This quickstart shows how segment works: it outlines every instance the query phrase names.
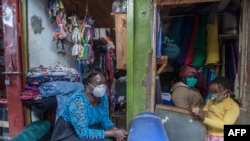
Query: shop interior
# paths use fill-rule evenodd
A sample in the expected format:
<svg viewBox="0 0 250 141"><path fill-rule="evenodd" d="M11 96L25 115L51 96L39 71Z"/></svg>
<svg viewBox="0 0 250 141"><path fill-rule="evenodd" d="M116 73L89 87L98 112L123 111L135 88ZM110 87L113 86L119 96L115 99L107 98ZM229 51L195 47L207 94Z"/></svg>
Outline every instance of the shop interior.
<svg viewBox="0 0 250 141"><path fill-rule="evenodd" d="M127 5L126 0L111 0L103 2L103 0L45 0L41 2L28 2L28 12L31 11L28 15L28 32L31 39L28 41L30 58L29 63L29 69L25 79L26 85L23 89L21 96L25 106L32 109L31 115L31 120L36 120L46 118L53 122L57 115L53 114L56 110L56 102L60 96L53 95L50 99L41 100L41 94L38 87L47 82L59 81L80 82L85 69L91 64L97 65L107 73L110 101L110 111L112 120L118 125L125 128L126 126L126 36L126 17ZM180 69L183 65L191 65L198 69L198 82L197 87L200 91L204 100L209 97L209 93L207 89L208 83L217 76L224 76L228 78L237 86L237 74L239 47L240 4L237 0L233 0L226 3L215 2L205 3L176 5L159 5L157 8L157 22L158 20L156 58L168 63L162 68L158 63L157 68L161 70L157 72L159 80L156 84L156 92L159 97L157 103L172 105L170 88L175 82L180 81L179 75ZM0 120L6 121L8 113L6 108L5 79L3 75L0 76L0 112L6 114L1 114ZM0 71L4 71L4 53L2 39L2 28L0 27ZM8 127L0 127L0 137L8 136ZM31 12L37 8L41 8L44 15L40 16ZM52 102L49 107L38 107L45 105L48 101ZM211 32L207 32L207 25L210 25ZM34 8L30 8L34 5L40 5ZM44 58L43 54L49 56ZM44 48L44 44L49 46ZM39 39L44 36L43 40Z"/></svg>
<svg viewBox="0 0 250 141"><path fill-rule="evenodd" d="M180 75L179 77L181 67L187 65L195 67L198 71L197 79L198 78L197 87L205 101L210 96L208 90L208 83L217 76L222 76L227 77L231 81L237 91L237 74L239 58L239 42L240 8L240 3L236 1L223 2L215 2L175 5L162 5L158 6L157 20L159 21L158 25L159 27L157 32L158 36L157 46L156 55L158 59L164 56L168 56L168 64L159 74L160 81L163 98L163 103L168 104L172 104L169 98L171 93L170 89L173 84L181 80Z"/></svg>

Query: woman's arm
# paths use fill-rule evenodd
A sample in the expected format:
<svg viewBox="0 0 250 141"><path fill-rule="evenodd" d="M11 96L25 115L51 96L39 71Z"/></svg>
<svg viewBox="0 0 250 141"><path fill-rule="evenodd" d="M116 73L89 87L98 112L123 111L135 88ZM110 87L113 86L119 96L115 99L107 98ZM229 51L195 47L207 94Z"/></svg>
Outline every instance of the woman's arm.
<svg viewBox="0 0 250 141"><path fill-rule="evenodd" d="M68 106L69 117L68 118L73 126L79 138L84 139L103 139L105 138L105 134L104 130L91 129L88 127L89 119L87 114L87 110L88 106L84 103L84 101L81 96L78 96L74 98Z"/></svg>
<svg viewBox="0 0 250 141"><path fill-rule="evenodd" d="M100 102L101 106L101 107L103 111L102 110L103 116L100 118L102 118L101 123L102 128L105 130L109 129L114 126L114 125L110 118L109 113L109 108L108 99L106 95L103 97L102 98Z"/></svg>

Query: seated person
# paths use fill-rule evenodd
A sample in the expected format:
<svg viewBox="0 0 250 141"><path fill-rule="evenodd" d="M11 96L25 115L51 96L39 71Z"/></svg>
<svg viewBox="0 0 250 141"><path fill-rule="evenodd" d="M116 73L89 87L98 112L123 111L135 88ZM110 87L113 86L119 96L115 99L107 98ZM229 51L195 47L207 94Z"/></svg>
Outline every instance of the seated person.
<svg viewBox="0 0 250 141"><path fill-rule="evenodd" d="M93 68L88 70L84 73L83 80L84 87L83 90L78 91L73 94L68 100L63 110L62 114L57 121L54 128L52 135L51 140L56 141L86 141L93 140L98 141L96 140L108 141L117 140L122 141L126 140L127 136L127 132L123 129L119 129L115 127L109 116L108 98L106 94L105 95L106 89L106 81L103 72L97 68Z"/></svg>
<svg viewBox="0 0 250 141"><path fill-rule="evenodd" d="M183 66L181 69L180 74L179 74L182 81L176 83L171 87L170 91L172 95L172 100L175 106L177 107L189 109L193 106L197 106L201 107L203 103L203 99L198 89L195 88L195 87L197 83L197 70L194 68L190 66Z"/></svg>

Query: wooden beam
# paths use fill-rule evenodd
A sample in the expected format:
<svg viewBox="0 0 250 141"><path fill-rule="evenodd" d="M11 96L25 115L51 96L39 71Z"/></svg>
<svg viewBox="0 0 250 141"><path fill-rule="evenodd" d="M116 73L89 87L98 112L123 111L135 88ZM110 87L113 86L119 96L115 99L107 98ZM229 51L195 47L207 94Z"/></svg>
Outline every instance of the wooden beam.
<svg viewBox="0 0 250 141"><path fill-rule="evenodd" d="M156 104L156 108L158 109L170 111L175 112L186 114L191 114L191 112L186 109L173 106L170 106L162 104Z"/></svg>
<svg viewBox="0 0 250 141"><path fill-rule="evenodd" d="M209 2L217 2L222 0L156 0L156 4L159 5L173 5L188 4L200 3Z"/></svg>

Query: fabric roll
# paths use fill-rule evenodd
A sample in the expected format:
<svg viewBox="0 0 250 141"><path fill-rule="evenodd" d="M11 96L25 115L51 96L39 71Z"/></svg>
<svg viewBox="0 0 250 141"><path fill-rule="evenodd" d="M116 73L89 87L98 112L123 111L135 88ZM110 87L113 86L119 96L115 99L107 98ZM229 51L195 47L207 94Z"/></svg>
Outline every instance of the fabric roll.
<svg viewBox="0 0 250 141"><path fill-rule="evenodd" d="M219 49L218 32L218 27L217 16L215 16L215 20L214 24L208 24L207 33L207 55L206 64L215 64L219 62L220 61L219 56Z"/></svg>
<svg viewBox="0 0 250 141"><path fill-rule="evenodd" d="M184 65L191 65L192 61L193 61L194 51L194 43L198 27L199 21L199 17L200 16L196 15L194 21L193 31L192 32L189 44L186 57L184 63Z"/></svg>
<svg viewBox="0 0 250 141"><path fill-rule="evenodd" d="M183 65L184 63L184 61L186 57L189 44L191 36L189 35L191 35L193 30L194 20L195 19L194 16L185 16L187 17L183 17L183 22L180 34L180 41L179 45L180 49L180 55L178 56L177 61L180 64L178 65Z"/></svg>
<svg viewBox="0 0 250 141"><path fill-rule="evenodd" d="M173 18L171 22L171 24L169 28L169 31L167 32L167 36L170 40L172 44L173 43L177 45L179 44L180 40L180 34L183 22L183 18L179 17L175 18Z"/></svg>
<svg viewBox="0 0 250 141"><path fill-rule="evenodd" d="M194 57L192 64L195 67L201 67L205 65L206 59L206 50L207 34L206 27L207 25L206 16L202 15L203 16L200 16L198 29L195 40L194 47L195 48Z"/></svg>

